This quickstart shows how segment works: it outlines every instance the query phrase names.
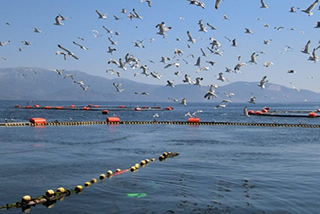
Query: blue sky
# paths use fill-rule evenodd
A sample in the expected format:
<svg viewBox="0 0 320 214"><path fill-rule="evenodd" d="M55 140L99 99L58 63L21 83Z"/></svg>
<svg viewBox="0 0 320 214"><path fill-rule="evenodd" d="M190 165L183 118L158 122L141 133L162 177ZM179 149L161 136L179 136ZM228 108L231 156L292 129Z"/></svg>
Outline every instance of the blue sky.
<svg viewBox="0 0 320 214"><path fill-rule="evenodd" d="M314 8L312 17L300 11L310 6L315 0L284 0L278 1L264 0L269 8L261 8L260 0L226 0L222 1L218 10L214 9L214 1L204 0L205 9L192 5L186 0L153 0L150 8L146 2L141 3L140 0L119 0L115 1L103 0L80 1L72 0L65 1L59 0L52 1L34 0L1 0L2 6L0 10L0 42L11 41L0 49L0 68L27 66L54 69L79 70L87 73L112 79L118 76L105 73L106 69L113 69L121 72L121 77L126 78L139 82L162 85L166 85L166 80L175 80L175 84L182 84L184 74L190 75L193 81L196 77L203 77L203 87L214 83L219 86L238 81L259 82L264 75L272 83L282 84L290 88L292 83L298 88L320 92L320 88L318 82L320 78L319 62L308 61L309 55L301 52L308 40L311 40L310 51L319 45L320 35L320 28L315 28L316 24L320 19L319 4ZM131 69L129 65L125 71L112 64L107 63L110 58L115 59L123 58L128 52L140 60L140 64L148 66L149 72L154 71L163 75L160 80L149 76L141 75L133 76L137 72L142 73L141 69ZM221 43L219 50L223 52L222 56L210 53L208 48L211 36ZM59 50L58 43L71 51L79 58L79 60L68 57L65 61L62 55L54 54ZM158 30L155 26L163 21L172 28L167 33L165 38L157 34ZM165 64L159 61L161 56L171 57L169 62L180 62L180 67L172 67L164 69ZM225 67L232 68L240 61L248 64L240 69L242 73L225 73ZM201 18L204 24L209 23L219 29L214 31L207 28L207 33L200 32L198 23ZM118 45L112 46L107 38L111 36L101 26L120 33L119 37L113 34L112 40L118 41ZM54 26L55 18L59 13L64 16L68 17L63 26ZM208 66L209 70L196 73L198 67L194 66L198 57L201 57L201 67ZM127 16L134 8L142 18L130 20ZM257 64L248 63L251 53L258 51ZM183 50L183 55L173 59L175 47ZM144 48L133 47L136 40L144 40ZM224 82L217 80L217 75L221 72L229 80ZM197 40L195 44L188 42L187 31ZM89 48L85 51L74 45L73 40ZM107 19L99 19L96 10L107 14ZM232 47L230 42L225 37L237 40L238 47ZM113 54L107 53L108 45L117 49ZM262 65L269 60L275 64L267 68ZM21 40L31 41L31 45L25 46ZM245 34L245 28L252 30L254 34ZM33 27L39 28L41 33L33 33ZM93 30L98 31L100 36L95 39ZM263 44L266 39L272 39L269 45ZM293 5L297 13L288 12ZM173 75L177 70L181 70L181 76ZM202 56L200 47L206 52L207 56ZM296 74L288 74L287 70L295 70ZM120 13L123 7L127 10L127 14ZM215 61L214 66L210 65L205 61ZM118 16L121 20L114 20L113 15ZM229 20L222 20L225 13ZM286 45L290 47L289 51L285 51ZM237 55L242 57L238 62ZM24 51L18 51L22 46ZM270 27L263 27L266 23ZM83 41L76 38L83 37ZM276 30L280 26L282 30ZM150 42L151 37L154 41Z"/></svg>

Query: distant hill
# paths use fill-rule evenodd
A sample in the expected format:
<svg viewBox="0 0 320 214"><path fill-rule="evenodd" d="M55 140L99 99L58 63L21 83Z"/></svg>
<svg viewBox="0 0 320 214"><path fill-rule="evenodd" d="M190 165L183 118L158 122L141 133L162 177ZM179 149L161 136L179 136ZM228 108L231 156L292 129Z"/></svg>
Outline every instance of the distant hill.
<svg viewBox="0 0 320 214"><path fill-rule="evenodd" d="M115 80L111 80L103 77L95 76L79 71L66 71L61 75L54 71L40 68L20 67L15 68L10 68L0 69L0 100L41 100L64 101L127 101L131 102L138 101L163 102L169 101L168 97L179 99L187 98L188 102L219 102L223 99L230 99L234 102L247 102L251 96L256 96L256 102L261 102L266 103L271 102L282 103L310 101L315 102L320 102L320 94L307 90L301 90L299 91L276 84L267 83L265 89L261 89L257 86L258 82L236 82L223 86L218 87L216 91L218 97L208 101L202 97L208 90L208 86L201 87L184 84L177 85L173 88L162 85L153 85L135 82L127 79L119 78ZM85 82L84 86L90 85L87 91L84 90L69 77L64 78L66 74L72 74L76 81L82 80ZM125 90L120 93L115 90L112 82L122 83ZM231 92L235 94L232 98L228 98L224 92ZM144 92L148 92L149 95L136 94L133 92Z"/></svg>

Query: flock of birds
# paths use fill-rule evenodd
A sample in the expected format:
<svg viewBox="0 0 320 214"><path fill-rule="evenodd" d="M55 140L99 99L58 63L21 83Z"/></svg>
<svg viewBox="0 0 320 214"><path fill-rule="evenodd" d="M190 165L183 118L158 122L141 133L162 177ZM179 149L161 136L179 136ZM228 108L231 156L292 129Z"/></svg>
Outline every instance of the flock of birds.
<svg viewBox="0 0 320 214"><path fill-rule="evenodd" d="M138 72L134 72L133 77L141 76L150 77L161 80L165 75L155 71L151 71L150 67L154 64L163 64L163 71L175 69L174 74L177 77L183 73L180 70L181 64L195 66L195 73L200 75L201 73L206 72L216 65L216 61L207 59L210 54L216 56L221 56L224 54L222 42L213 37L209 37L209 44L205 47L200 48L201 55L196 57L196 51L185 55L200 38L193 36L193 31L186 29L186 35L181 35L186 38L186 51L180 48L174 48L173 56L161 56L159 60L149 59L148 62L144 62L131 53L125 53L119 59L109 58L107 61L108 68L104 71L111 75L116 74L119 78L125 70L134 69ZM238 63L231 67L225 67L225 72L219 72L216 76L216 81L226 82L230 81L225 77L224 73L242 73L241 69L249 64L257 64L257 57L264 54L264 51L254 51L247 62L243 61L241 55L236 56ZM108 47L107 54L111 56L118 51L119 40L117 40L121 34L117 31L111 30L106 26L102 25L102 29L107 33ZM123 8L119 13L123 15L113 15L113 21L119 21L125 18L132 20L143 20L143 16L134 8L130 12ZM163 21L153 25L156 28L155 35L164 40L170 36L169 33L175 27L169 26ZM55 54L63 57L63 60L79 60L79 58L72 50L57 43L57 50ZM320 47L320 43L311 50L311 40L309 40L300 52L309 55L308 60L316 63L319 59L316 52ZM180 83L202 87L204 78L199 76L193 80L189 74L185 73ZM197 23L198 27L198 32L203 33L220 30L209 22L205 23L201 18ZM315 0L310 6L305 9L296 8L293 6L289 8L288 12L295 13L299 10L309 16L312 16L319 0ZM218 84L210 84L208 91L203 96L204 99L209 99L218 98L217 88ZM85 85L84 80L76 80L72 74L65 74L64 78L70 78L74 84L78 84L85 92L89 89L89 85ZM58 14L54 19L53 25L60 26L64 26L69 17ZM146 49L146 39L141 40L137 39L131 42L133 47L141 49ZM85 52L91 49L81 44L85 39L81 37L77 37L73 44ZM194 5L204 9L206 8L205 2L198 0L187 0L190 5ZM258 83L257 88L265 89L268 79L265 74ZM120 93L125 91L124 85L121 83L112 82L116 92ZM99 10L94 10L98 20L112 19ZM223 108L233 101L230 99L224 99L213 108ZM229 42L232 47L239 47L239 41L235 38L231 39L226 36L224 38ZM187 107L187 97L180 100L168 97L168 99L181 104ZM173 88L175 87L175 80L171 79L166 79L166 86ZM214 6L217 11L224 1L219 0L214 0ZM92 33L95 38L103 37L98 30L93 30ZM66 69L51 69L59 75L63 75ZM149 8L153 6L151 0L140 0L141 3L146 3ZM267 61L262 65L267 68L274 65L273 61ZM5 41L0 41L0 46L3 47L10 44L10 40ZM255 103L256 97L253 95L248 98L248 103ZM28 46L32 45L31 41L22 40L21 42L24 46ZM260 8L269 8L264 0L260 0L261 5ZM244 34L254 34L251 29L245 27ZM265 39L262 44L269 45L272 41L272 39ZM231 92L224 92L225 96L230 98L235 94ZM149 95L149 92L144 91L142 92L133 92L136 94L145 95ZM292 46L286 46L284 52L292 51ZM35 33L43 33L39 28L33 27ZM153 37L149 39L149 43L153 43L156 39ZM225 13L222 20L230 20ZM280 31L285 27L274 27L274 29ZM289 69L288 73L296 73L294 69ZM247 116L247 107L245 107L243 114ZM320 22L317 22L315 28L320 28ZM177 43L184 39L176 38ZM267 28L270 27L267 23L263 25ZM23 52L23 46L18 50ZM188 114L188 116L194 116L195 114ZM178 19L184 20L183 16ZM296 88L293 84L291 88ZM194 63L190 62L194 59ZM10 23L5 24L10 25Z"/></svg>

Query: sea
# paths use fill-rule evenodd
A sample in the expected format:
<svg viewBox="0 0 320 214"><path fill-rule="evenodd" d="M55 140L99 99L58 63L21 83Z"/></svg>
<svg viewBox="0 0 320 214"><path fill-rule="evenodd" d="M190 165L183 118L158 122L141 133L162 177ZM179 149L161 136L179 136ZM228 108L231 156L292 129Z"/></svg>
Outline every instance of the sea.
<svg viewBox="0 0 320 214"><path fill-rule="evenodd" d="M45 194L50 189L55 191L59 187L72 190L78 185L83 185L83 191L75 193L50 203L21 208L0 209L0 213L8 214L24 212L37 213L170 213L261 214L269 213L282 214L320 213L320 132L319 128L209 125L137 124L108 125L104 124L84 124L76 126L61 125L57 126L0 126L0 206L21 201L23 196L28 195L35 198ZM320 118L296 117L281 117L243 116L243 106L256 111L268 107L272 110L316 110L320 108L320 103L261 104L239 103L230 103L224 108L216 108L214 102L198 103L189 103L185 106L175 102L153 103L138 103L114 102L0 101L0 122L23 122L35 117L45 118L47 122L86 121L105 121L107 117L119 117L121 121L188 121L186 114L198 111L195 115L203 122L285 123L290 124L320 124ZM110 110L107 116L100 111L33 109L15 108L15 105L27 106L36 104L42 106L75 106L97 105ZM144 159L157 159L133 172L130 171L100 180L99 175L110 170L127 169ZM166 152L178 153L178 156L159 161L159 156ZM161 106L158 110L135 111L131 109L146 106L152 107ZM97 183L85 188L84 183L96 177ZM121 104L129 108L125 109L118 108ZM171 112L162 108L173 107Z"/></svg>

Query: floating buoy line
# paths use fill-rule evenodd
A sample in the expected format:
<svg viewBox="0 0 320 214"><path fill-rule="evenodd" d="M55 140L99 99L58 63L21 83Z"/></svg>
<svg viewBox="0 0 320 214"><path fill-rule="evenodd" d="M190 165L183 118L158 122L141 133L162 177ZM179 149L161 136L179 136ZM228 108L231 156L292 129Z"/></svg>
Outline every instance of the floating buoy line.
<svg viewBox="0 0 320 214"><path fill-rule="evenodd" d="M84 182L83 185L77 185L71 189L66 189L63 187L58 187L55 192L52 188L48 190L42 195L37 197L31 197L30 195L26 195L22 196L21 200L11 204L7 203L7 204L0 207L0 210L6 210L14 208L21 208L23 212L29 212L31 208L37 206L35 205L41 204L49 208L53 207L54 204L65 199L68 196L75 193L79 194L86 188L90 187L92 185L97 183L98 179L102 181L106 179L106 178L110 178L130 171L135 172L142 168L147 166L151 162L156 162L156 157L151 159L146 159L142 160L129 168L122 170L117 168L115 171L109 170L105 173L100 174L98 178L93 178L89 181ZM168 158L172 158L178 156L180 153L165 152L157 158L160 161L164 161Z"/></svg>
<svg viewBox="0 0 320 214"><path fill-rule="evenodd" d="M14 122L0 123L0 126L12 127L31 126L35 127L44 126L70 126L93 125L100 125L104 124L109 125L157 125L197 125L218 126L247 126L270 127L289 127L312 128L320 128L320 124L309 124L301 123L297 124L279 123L259 123L237 122L201 122L199 118L191 118L187 121L155 121L157 120L149 121L122 121L117 117L107 117L106 121L78 121L58 122L56 121L52 122L48 122L43 118L31 118L29 122Z"/></svg>

